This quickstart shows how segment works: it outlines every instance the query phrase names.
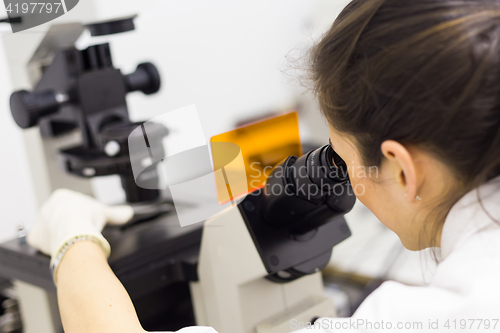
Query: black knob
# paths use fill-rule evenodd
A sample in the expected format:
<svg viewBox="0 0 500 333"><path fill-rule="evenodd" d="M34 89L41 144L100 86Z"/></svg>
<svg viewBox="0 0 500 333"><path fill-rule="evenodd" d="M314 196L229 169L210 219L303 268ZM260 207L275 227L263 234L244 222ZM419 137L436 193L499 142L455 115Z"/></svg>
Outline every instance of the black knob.
<svg viewBox="0 0 500 333"><path fill-rule="evenodd" d="M142 63L138 65L136 71L130 74L124 76L124 78L128 93L129 92L140 91L147 95L155 93L159 91L161 83L160 75L155 65L151 63L147 62L148 63Z"/></svg>
<svg viewBox="0 0 500 333"><path fill-rule="evenodd" d="M21 90L13 93L10 99L10 106L13 117L17 124L24 129L35 126L40 118L47 115L58 111L61 103L58 99L57 95L54 91L50 90L42 92L29 92L25 90Z"/></svg>
<svg viewBox="0 0 500 333"><path fill-rule="evenodd" d="M135 30L134 20L138 15L132 15L134 16L123 18L115 19L107 21L92 23L86 25L90 32L92 37L98 36L102 36L120 33Z"/></svg>

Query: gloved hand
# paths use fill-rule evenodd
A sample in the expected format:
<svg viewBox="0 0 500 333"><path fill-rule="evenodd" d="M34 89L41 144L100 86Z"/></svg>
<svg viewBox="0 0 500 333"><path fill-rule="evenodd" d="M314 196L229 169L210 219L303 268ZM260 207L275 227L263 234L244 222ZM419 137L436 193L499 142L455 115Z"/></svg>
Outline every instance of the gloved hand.
<svg viewBox="0 0 500 333"><path fill-rule="evenodd" d="M107 223L116 225L120 225L125 223L131 219L133 215L133 209L129 206L119 206L109 207L88 196L66 189L57 189L51 196L45 204L41 208L34 226L30 231L27 237L27 242L32 246L44 253L54 258L65 245L69 241L79 236L90 236L98 242L107 257L110 255L110 245L102 235L101 231Z"/></svg>

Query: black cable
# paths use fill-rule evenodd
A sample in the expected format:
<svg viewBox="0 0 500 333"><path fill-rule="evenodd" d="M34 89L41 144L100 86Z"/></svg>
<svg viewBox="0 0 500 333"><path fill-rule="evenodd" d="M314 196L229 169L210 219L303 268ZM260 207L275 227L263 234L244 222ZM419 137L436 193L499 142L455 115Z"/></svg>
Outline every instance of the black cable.
<svg viewBox="0 0 500 333"><path fill-rule="evenodd" d="M10 17L6 18L0 19L0 23L7 23L11 24L22 23L22 17Z"/></svg>

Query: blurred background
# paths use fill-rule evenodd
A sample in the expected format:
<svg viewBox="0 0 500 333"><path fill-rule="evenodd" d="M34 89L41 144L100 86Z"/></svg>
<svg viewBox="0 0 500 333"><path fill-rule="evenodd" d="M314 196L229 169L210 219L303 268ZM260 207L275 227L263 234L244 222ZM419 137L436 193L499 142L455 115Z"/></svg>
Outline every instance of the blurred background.
<svg viewBox="0 0 500 333"><path fill-rule="evenodd" d="M76 8L64 16L44 25L16 34L16 48L6 49L3 42L0 47L0 147L2 153L0 199L2 214L0 225L0 242L16 237L18 225L30 227L36 217L37 205L21 130L15 123L9 109L9 96L15 89L28 88L11 81L9 73L16 66L24 67L33 52L24 41L42 37L49 24L71 21L74 13L97 12L104 19L138 13L135 31L107 37L91 38L88 33L80 38L77 46L82 47L110 40L115 66L126 73L133 71L138 62L150 61L157 65L162 76L163 84L161 92L145 99L142 94L130 94L127 98L132 120L149 119L171 110L193 104L197 107L207 141L213 136L233 129L237 126L268 115L298 110L302 140L314 144L325 144L328 139L327 126L310 94L299 82L300 73L295 70L296 61L330 26L340 11L349 1L345 0L237 0L188 1L156 0L128 1L108 0L100 1L98 5L81 0ZM434 266L427 254L411 253L403 248L396 235L387 229L364 207L358 203L353 212L346 216L354 235L334 249L331 267L324 274L331 282L330 294L338 298L339 314L349 315L348 311L356 306L356 300L385 279L395 279L408 284L424 284ZM108 189L121 188L117 176L93 180L93 186L98 198L109 203L123 201L123 194ZM8 24L0 27L0 36L4 41L13 37ZM5 18L6 12L1 7L0 16ZM19 57L20 49L26 57Z"/></svg>

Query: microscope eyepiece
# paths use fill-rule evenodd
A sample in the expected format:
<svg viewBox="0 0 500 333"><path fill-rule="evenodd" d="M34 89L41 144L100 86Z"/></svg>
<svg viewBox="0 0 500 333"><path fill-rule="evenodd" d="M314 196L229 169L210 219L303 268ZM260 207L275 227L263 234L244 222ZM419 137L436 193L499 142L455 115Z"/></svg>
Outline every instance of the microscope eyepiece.
<svg viewBox="0 0 500 333"><path fill-rule="evenodd" d="M346 164L329 144L309 152L301 157L290 156L276 166L271 172L263 189L248 195L242 205L238 205L268 273L267 279L276 282L288 282L305 275L316 273L327 265L330 260L333 247L350 236L351 232L343 216L351 210L355 202L355 197L349 181Z"/></svg>
<svg viewBox="0 0 500 333"><path fill-rule="evenodd" d="M346 213L352 209L355 201L355 197L350 184L346 164L330 145L325 145L300 157L291 156L276 166L272 171L266 182L263 192L263 203L261 209L262 216L265 221L276 226L285 228L294 234L304 234L330 221L335 217Z"/></svg>
<svg viewBox="0 0 500 333"><path fill-rule="evenodd" d="M292 159L276 167L271 174L269 178L279 176L279 171L283 171L286 175L287 186L288 194L293 194L302 198L305 200L315 202L322 202L324 197L329 195L336 187L341 186L348 181L348 176L346 164L332 148L330 145L325 145L304 155L301 157Z"/></svg>
<svg viewBox="0 0 500 333"><path fill-rule="evenodd" d="M309 153L306 159L306 165L310 179L310 180L322 188L324 185L331 186L341 183L346 182L348 179L347 167L344 161L340 157L332 148L329 144L322 147Z"/></svg>

